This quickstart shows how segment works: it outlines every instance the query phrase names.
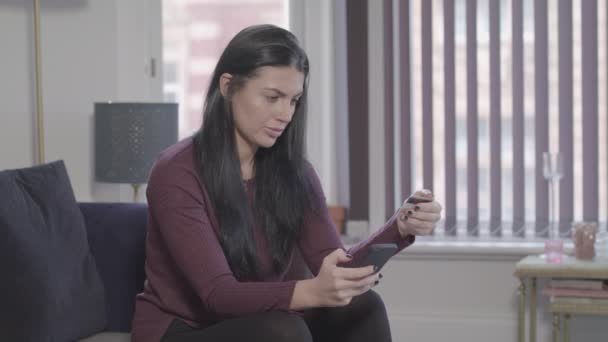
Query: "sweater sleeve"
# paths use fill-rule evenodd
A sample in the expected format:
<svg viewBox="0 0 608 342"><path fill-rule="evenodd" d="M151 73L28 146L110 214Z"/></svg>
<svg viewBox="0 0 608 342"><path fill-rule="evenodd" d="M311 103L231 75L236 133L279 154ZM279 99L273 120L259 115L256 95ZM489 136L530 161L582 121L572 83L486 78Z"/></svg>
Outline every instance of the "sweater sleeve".
<svg viewBox="0 0 608 342"><path fill-rule="evenodd" d="M194 171L186 167L173 167L165 171L153 170L147 190L147 196L152 219L156 221L162 239L175 263L183 274L188 285L194 289L207 310L223 318L234 317L252 313L274 310L288 311L296 281L278 282L241 282L236 279L230 268L210 219L210 208L207 208L201 188Z"/></svg>
<svg viewBox="0 0 608 342"><path fill-rule="evenodd" d="M328 210L325 197L318 177L311 165L309 172L310 180L313 194L312 198L316 201L310 211L305 216L302 236L299 242L300 250L312 273L316 276L319 271L324 258L336 249L340 248L344 248ZM399 232L395 214L382 227L366 239L348 249L347 252L354 256L353 260L344 266L349 266L354 264L363 259L372 244L385 243L393 243L397 244L398 248L395 254L413 243L416 236L410 235L404 238Z"/></svg>

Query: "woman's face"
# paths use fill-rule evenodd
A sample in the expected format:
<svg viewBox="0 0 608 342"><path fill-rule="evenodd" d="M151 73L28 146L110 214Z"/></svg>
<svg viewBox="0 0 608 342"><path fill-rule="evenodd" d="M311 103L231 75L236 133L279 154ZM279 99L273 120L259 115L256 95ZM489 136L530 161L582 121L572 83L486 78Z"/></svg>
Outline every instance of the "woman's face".
<svg viewBox="0 0 608 342"><path fill-rule="evenodd" d="M253 148L262 147L267 148L273 146L291 121L298 101L303 91L304 81L304 74L293 67L277 67L267 66L258 69L255 76L246 80L242 86L232 96L232 108L238 144L246 143ZM228 74L223 74L221 79L222 93L226 93L228 83L232 76Z"/></svg>

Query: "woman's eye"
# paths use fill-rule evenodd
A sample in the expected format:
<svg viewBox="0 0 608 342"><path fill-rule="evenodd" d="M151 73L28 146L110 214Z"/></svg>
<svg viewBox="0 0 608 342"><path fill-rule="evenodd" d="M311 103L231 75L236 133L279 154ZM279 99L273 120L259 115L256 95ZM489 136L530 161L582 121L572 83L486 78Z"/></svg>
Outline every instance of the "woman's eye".
<svg viewBox="0 0 608 342"><path fill-rule="evenodd" d="M270 102L275 102L280 98L277 96L267 96L267 100Z"/></svg>

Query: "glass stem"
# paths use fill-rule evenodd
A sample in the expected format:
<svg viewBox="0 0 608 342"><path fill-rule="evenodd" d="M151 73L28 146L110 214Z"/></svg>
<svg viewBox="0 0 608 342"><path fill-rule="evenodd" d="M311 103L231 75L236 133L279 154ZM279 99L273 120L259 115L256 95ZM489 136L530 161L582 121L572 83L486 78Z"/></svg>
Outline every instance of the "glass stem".
<svg viewBox="0 0 608 342"><path fill-rule="evenodd" d="M549 224L549 239L557 239L557 233L556 229L557 223L557 210L556 191L557 181L554 179L550 179L550 203L551 209L550 207Z"/></svg>

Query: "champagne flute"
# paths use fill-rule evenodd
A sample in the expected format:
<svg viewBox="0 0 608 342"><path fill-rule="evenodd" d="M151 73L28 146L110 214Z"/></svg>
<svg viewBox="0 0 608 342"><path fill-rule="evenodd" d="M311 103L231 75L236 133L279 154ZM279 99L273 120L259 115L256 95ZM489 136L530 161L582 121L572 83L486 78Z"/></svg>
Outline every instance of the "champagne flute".
<svg viewBox="0 0 608 342"><path fill-rule="evenodd" d="M558 221L557 214L557 204L556 195L558 182L563 176L563 158L561 152L550 153L552 152L543 152L543 176L549 183L550 206L549 209L549 222L553 223Z"/></svg>
<svg viewBox="0 0 608 342"><path fill-rule="evenodd" d="M563 250L563 241L559 240L557 209L557 200L556 195L558 182L563 176L563 158L561 152L550 153L552 152L543 152L543 176L549 183L549 194L550 200L549 213L548 238L545 242L545 252L548 261L552 263L560 263Z"/></svg>

